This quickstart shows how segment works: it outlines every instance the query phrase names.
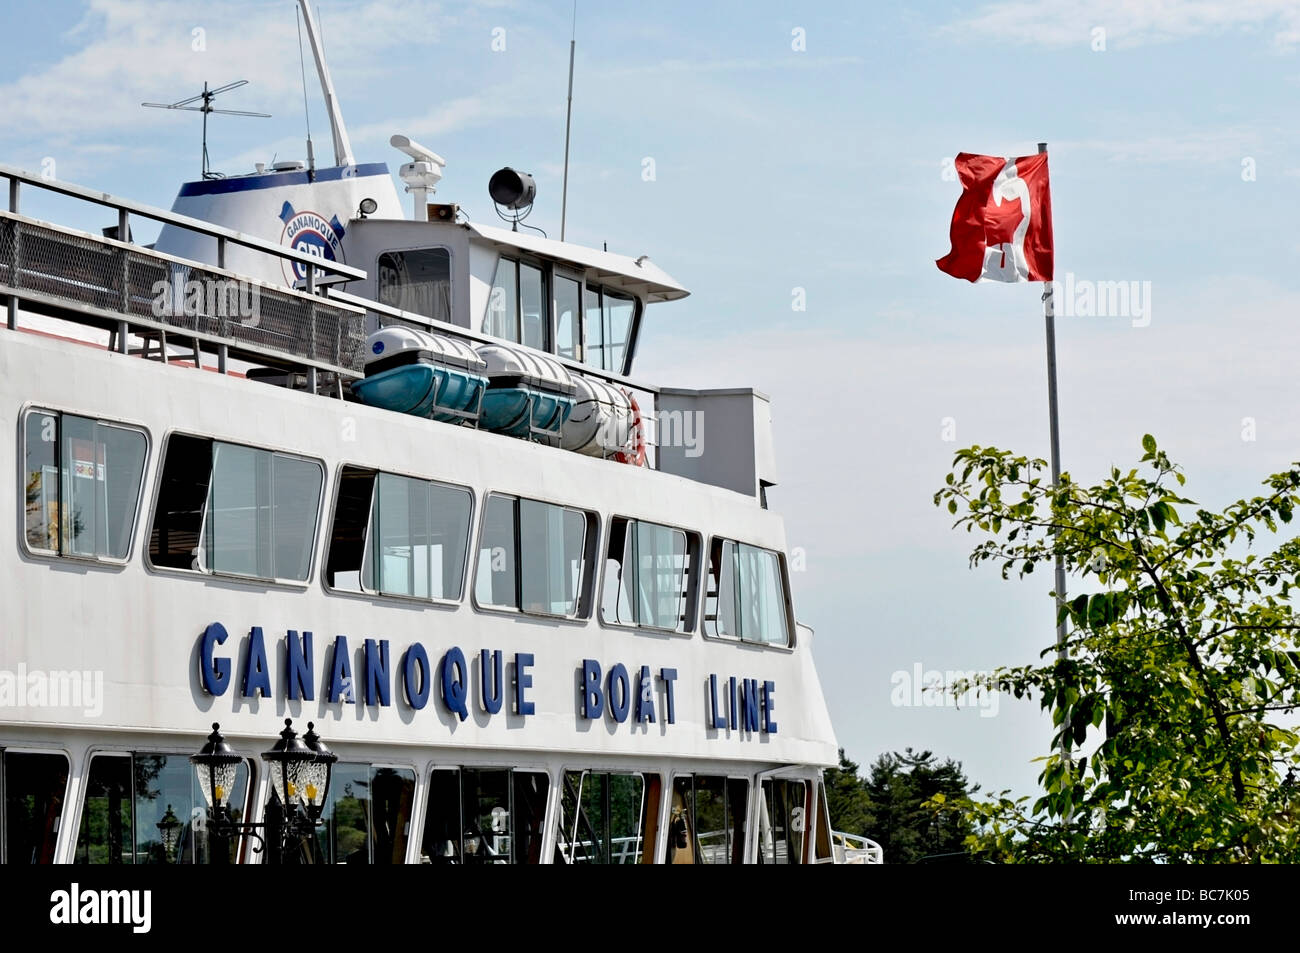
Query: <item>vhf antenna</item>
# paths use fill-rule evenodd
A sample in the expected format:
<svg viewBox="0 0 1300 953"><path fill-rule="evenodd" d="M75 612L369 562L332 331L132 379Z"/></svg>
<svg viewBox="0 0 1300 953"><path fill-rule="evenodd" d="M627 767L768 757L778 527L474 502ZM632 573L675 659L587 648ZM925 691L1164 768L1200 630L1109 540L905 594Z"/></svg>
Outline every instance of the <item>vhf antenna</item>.
<svg viewBox="0 0 1300 953"><path fill-rule="evenodd" d="M256 112L220 109L213 108L212 102L217 95L247 85L248 80L238 80L215 89L209 89L206 81L202 93L172 104L150 103L142 103L143 107L192 111L198 111L203 114L202 179L221 178L220 174L210 172L207 142L207 131L208 115L212 113L219 114L263 118L271 118L269 114ZM190 105L201 100L202 106Z"/></svg>

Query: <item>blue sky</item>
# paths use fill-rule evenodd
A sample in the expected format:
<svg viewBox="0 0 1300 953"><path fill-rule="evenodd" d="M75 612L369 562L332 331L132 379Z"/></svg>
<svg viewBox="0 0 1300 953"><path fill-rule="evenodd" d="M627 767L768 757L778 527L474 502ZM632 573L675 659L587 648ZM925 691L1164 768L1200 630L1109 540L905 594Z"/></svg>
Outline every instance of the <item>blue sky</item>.
<svg viewBox="0 0 1300 953"><path fill-rule="evenodd" d="M859 762L910 744L960 759L984 788L1030 790L1049 734L1034 705L1003 700L996 714L891 705L891 677L898 671L983 669L1031 660L1054 637L1046 576L1015 584L965 566L972 542L930 504L956 447L981 442L1046 456L1045 374L1038 286L971 286L937 272L958 187L942 170L957 151L1019 156L1049 142L1058 278L1150 282L1150 321L1062 315L1058 323L1063 465L1085 481L1138 458L1140 435L1151 431L1188 469L1191 495L1212 506L1252 493L1263 476L1300 457L1300 381L1286 357L1300 343L1298 269L1300 7L1273 0L1162 3L1113 0L899 4L734 2L623 4L579 2L568 239L653 259L694 293L651 310L636 377L690 386L752 384L772 395L781 484L771 495L807 565L795 578L798 616L817 630L814 648L840 741ZM215 168L240 173L259 160L303 157L304 120L293 1L7 0L0 8L6 52L0 71L0 161L35 169L52 157L59 177L165 207L199 167L198 116L140 109L139 102L181 100L208 82L251 81L220 105L274 113L273 120L214 118L210 148ZM503 164L534 172L540 192L532 222L557 235L571 4L328 0L319 6L329 59L358 160L400 162L387 137L404 132L448 158L439 196L490 222L486 180ZM309 96L318 156L327 155L328 129L308 60ZM791 310L795 289L805 290L807 310ZM493 30L504 30L505 50L492 50Z"/></svg>

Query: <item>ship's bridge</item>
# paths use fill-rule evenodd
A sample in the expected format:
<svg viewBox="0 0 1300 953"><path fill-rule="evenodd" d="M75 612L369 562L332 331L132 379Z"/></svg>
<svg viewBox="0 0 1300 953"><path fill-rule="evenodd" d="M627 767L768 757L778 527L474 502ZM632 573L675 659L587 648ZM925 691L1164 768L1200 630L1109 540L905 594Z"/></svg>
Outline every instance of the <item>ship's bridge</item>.
<svg viewBox="0 0 1300 953"><path fill-rule="evenodd" d="M368 271L367 280L349 284L348 291L399 309L552 354L618 375L630 375L646 305L684 298L689 292L644 255L635 258L518 231L479 224L358 217L349 224L344 241L348 261Z"/></svg>

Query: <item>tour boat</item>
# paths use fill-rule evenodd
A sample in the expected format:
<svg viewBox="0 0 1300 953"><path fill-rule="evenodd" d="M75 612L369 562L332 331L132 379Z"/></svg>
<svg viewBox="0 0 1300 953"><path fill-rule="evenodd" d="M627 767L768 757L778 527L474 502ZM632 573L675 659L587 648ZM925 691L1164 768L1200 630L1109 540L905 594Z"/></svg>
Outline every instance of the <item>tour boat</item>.
<svg viewBox="0 0 1300 953"><path fill-rule="evenodd" d="M881 863L878 845L833 831L821 779L838 749L811 651L813 630L795 622L782 520L766 503L776 479L769 401L755 389L669 389L632 377L638 345L658 309L688 292L652 261L465 219L456 205L430 202L445 160L403 135L394 135L414 213L408 217L386 164L356 162L306 0L300 1L332 127L334 165L290 161L185 183L169 211L0 164L9 204L0 214L0 291L8 326L0 335L0 463L11 504L0 509L0 569L7 583L0 615L1 860L9 864L300 863ZM109 225L96 235L24 215L24 199L42 191L91 204ZM490 193L516 225L536 189L528 175L503 168ZM153 245L132 242L131 222L162 225Z"/></svg>

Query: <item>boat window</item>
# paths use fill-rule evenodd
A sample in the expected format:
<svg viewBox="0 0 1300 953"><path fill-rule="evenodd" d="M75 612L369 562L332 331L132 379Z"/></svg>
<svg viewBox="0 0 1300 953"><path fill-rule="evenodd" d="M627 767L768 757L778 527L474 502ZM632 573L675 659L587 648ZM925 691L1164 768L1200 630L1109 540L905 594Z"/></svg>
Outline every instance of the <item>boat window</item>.
<svg viewBox="0 0 1300 953"><path fill-rule="evenodd" d="M695 571L700 546L699 535L649 522L616 518L612 524L605 569L601 616L605 623L662 629L679 632L694 631Z"/></svg>
<svg viewBox="0 0 1300 953"><path fill-rule="evenodd" d="M745 828L749 782L743 779L701 775L675 777L668 835L668 864L743 864L745 845Z"/></svg>
<svg viewBox="0 0 1300 953"><path fill-rule="evenodd" d="M460 770L435 770L431 772L422 845L421 862L435 864L540 864L544 822L549 783L547 776L539 772L501 768L465 768Z"/></svg>
<svg viewBox="0 0 1300 953"><path fill-rule="evenodd" d="M25 472L25 538L30 551L58 555L122 560L129 554L138 509L147 450L147 438L141 430L84 417L45 411L32 411L26 414L24 432Z"/></svg>
<svg viewBox="0 0 1300 953"><path fill-rule="evenodd" d="M581 360L581 312L582 284L578 281L558 275L554 277L554 303L556 319L556 353L560 356L576 360Z"/></svg>
<svg viewBox="0 0 1300 953"><path fill-rule="evenodd" d="M519 342L518 271L518 262L503 256L499 259L489 299L487 322L485 333L511 341Z"/></svg>
<svg viewBox="0 0 1300 953"><path fill-rule="evenodd" d="M784 572L779 554L735 541L716 538L712 541L705 615L706 634L772 645L789 646L790 638Z"/></svg>
<svg viewBox="0 0 1300 953"><path fill-rule="evenodd" d="M503 256L499 259L489 300L485 332L507 340L544 351L548 349L550 312L547 306L546 277L540 267Z"/></svg>
<svg viewBox="0 0 1300 953"><path fill-rule="evenodd" d="M782 779L766 779L762 781L758 823L759 863L792 864L803 864L806 827L807 784L803 781Z"/></svg>
<svg viewBox="0 0 1300 953"><path fill-rule="evenodd" d="M342 468L326 569L326 584L339 589L432 599L459 600L462 591L471 519L472 497L467 489L349 466Z"/></svg>
<svg viewBox="0 0 1300 953"><path fill-rule="evenodd" d="M617 774L581 771L565 771L561 796L561 825L557 842L556 863L581 864L632 864L653 862L654 838L646 833L651 811L657 815L657 796L652 806L646 779L642 774Z"/></svg>
<svg viewBox="0 0 1300 953"><path fill-rule="evenodd" d="M68 759L62 754L3 752L4 841L0 862L11 864L53 864L56 844L69 772Z"/></svg>
<svg viewBox="0 0 1300 953"><path fill-rule="evenodd" d="M381 303L436 320L451 322L451 257L449 249L439 247L416 250L385 252L379 256L377 263L379 299Z"/></svg>
<svg viewBox="0 0 1300 953"><path fill-rule="evenodd" d="M584 359L587 364L619 374L626 373L626 359L637 301L634 297L602 286L588 286L586 291L584 328L586 341Z"/></svg>
<svg viewBox="0 0 1300 953"><path fill-rule="evenodd" d="M207 806L198 785L196 772L187 755L99 753L92 758L88 772L81 821L74 862L80 864L181 864L234 863L239 838L219 837L207 822ZM234 821L240 820L248 789L249 767L246 761L237 766L235 787L229 800ZM164 836L171 823L179 825L174 835Z"/></svg>
<svg viewBox="0 0 1300 953"><path fill-rule="evenodd" d="M520 315L522 328L522 344L540 350L547 350L547 326L549 322L549 310L546 306L547 297L544 292L544 277L541 269L521 262L519 268Z"/></svg>
<svg viewBox="0 0 1300 953"><path fill-rule="evenodd" d="M293 858L285 857L277 851L268 854L268 863L361 864L390 865L405 863L415 785L415 774L412 769L374 766L366 763L339 762L334 766L329 790L314 838L307 838ZM279 826L281 814L277 810L267 813L277 830L268 827L268 843L280 844Z"/></svg>
<svg viewBox="0 0 1300 953"><path fill-rule="evenodd" d="M182 435L172 435L168 443L150 542L150 560L155 566L304 582L309 574L323 481L323 469L318 462L277 452Z"/></svg>
<svg viewBox="0 0 1300 953"><path fill-rule="evenodd" d="M487 499L479 552L474 596L479 606L512 609L547 615L571 617L579 613L589 536L593 534L594 518L582 511L528 499L492 494Z"/></svg>
<svg viewBox="0 0 1300 953"><path fill-rule="evenodd" d="M828 802L823 781L819 780L817 784L817 819L815 843L815 862L820 864L825 863L835 863L834 835L830 820Z"/></svg>

